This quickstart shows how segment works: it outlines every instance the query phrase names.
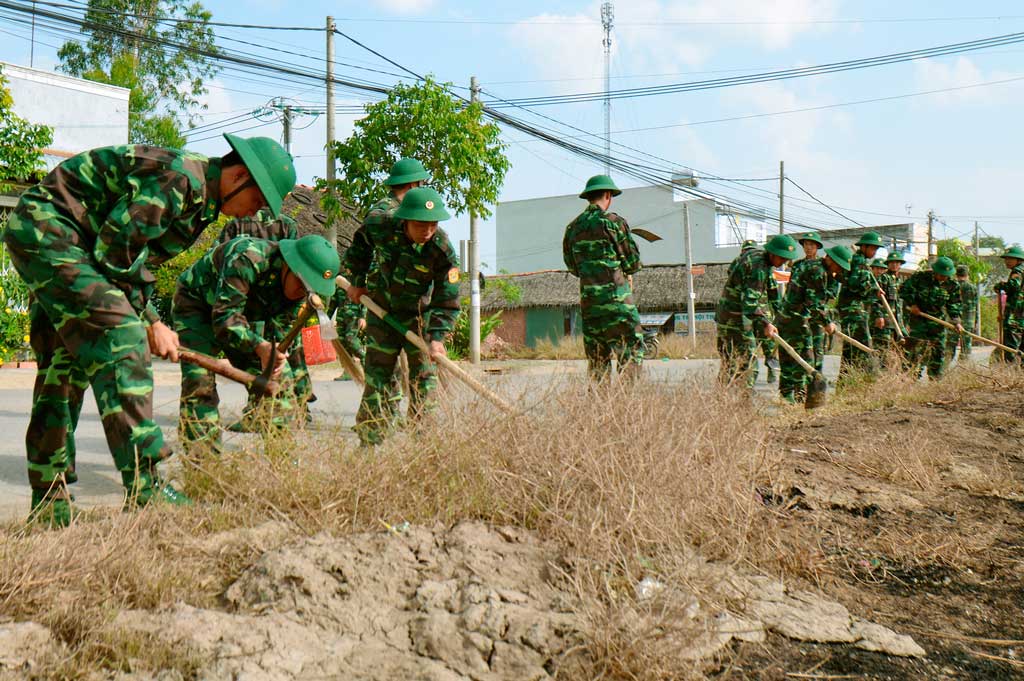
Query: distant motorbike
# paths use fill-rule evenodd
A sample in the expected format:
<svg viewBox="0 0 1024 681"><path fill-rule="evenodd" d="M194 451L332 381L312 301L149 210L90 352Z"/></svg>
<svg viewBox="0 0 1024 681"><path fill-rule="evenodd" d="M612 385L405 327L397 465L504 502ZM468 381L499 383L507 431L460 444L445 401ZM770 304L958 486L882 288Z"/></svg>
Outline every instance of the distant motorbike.
<svg viewBox="0 0 1024 681"><path fill-rule="evenodd" d="M653 359L658 356L660 348L660 335L657 329L644 329L643 334L644 338L643 342L645 359Z"/></svg>

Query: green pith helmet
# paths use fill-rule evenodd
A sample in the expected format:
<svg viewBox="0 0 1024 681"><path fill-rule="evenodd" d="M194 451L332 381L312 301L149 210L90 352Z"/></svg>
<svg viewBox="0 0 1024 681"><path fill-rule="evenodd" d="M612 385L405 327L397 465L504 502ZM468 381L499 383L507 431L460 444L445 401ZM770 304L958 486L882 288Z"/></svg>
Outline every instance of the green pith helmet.
<svg viewBox="0 0 1024 681"><path fill-rule="evenodd" d="M935 274L948 277L954 276L956 269L953 260L948 257L943 256L936 259L932 265L932 270Z"/></svg>
<svg viewBox="0 0 1024 681"><path fill-rule="evenodd" d="M418 181L424 181L428 180L430 176L421 162L413 158L407 157L401 159L393 164L389 176L384 182L385 185L390 186L403 185Z"/></svg>
<svg viewBox="0 0 1024 681"><path fill-rule="evenodd" d="M883 245L881 238L877 232L870 231L865 233L864 233L856 243L859 246L873 246L882 247Z"/></svg>
<svg viewBox="0 0 1024 681"><path fill-rule="evenodd" d="M841 245L837 245L826 249L826 255L845 271L850 271L851 267L852 253L848 247Z"/></svg>
<svg viewBox="0 0 1024 681"><path fill-rule="evenodd" d="M886 263L893 262L898 262L903 264L907 263L901 252L897 251L892 251L886 259Z"/></svg>
<svg viewBox="0 0 1024 681"><path fill-rule="evenodd" d="M1013 245L1006 250L1000 257L1003 258L1014 258L1024 260L1024 249L1017 245Z"/></svg>
<svg viewBox="0 0 1024 681"><path fill-rule="evenodd" d="M425 187L418 187L410 190L406 193L399 207L394 214L397 219L427 222L438 222L447 220L451 217L445 207L442 196L433 188Z"/></svg>
<svg viewBox="0 0 1024 681"><path fill-rule="evenodd" d="M823 248L824 244L818 232L811 231L803 234L797 237L797 241L802 245L804 241L810 241L817 244L819 247Z"/></svg>
<svg viewBox="0 0 1024 681"><path fill-rule="evenodd" d="M797 257L798 251L798 244L791 236L780 234L772 237L765 245L764 250L771 254L781 257L787 260L791 260Z"/></svg>
<svg viewBox="0 0 1024 681"><path fill-rule="evenodd" d="M578 197L586 200L591 192L609 190L613 196L619 196L622 192L615 184L609 175L595 175L588 180L585 188Z"/></svg>
<svg viewBox="0 0 1024 681"><path fill-rule="evenodd" d="M883 269L887 267L885 261L880 258L875 258L870 263L869 267L874 268L879 268Z"/></svg>
<svg viewBox="0 0 1024 681"><path fill-rule="evenodd" d="M265 137L244 138L225 132L224 137L232 148L240 157L262 194L275 218L280 217L281 205L285 196L293 190L296 182L296 174L292 158L282 146L272 139Z"/></svg>
<svg viewBox="0 0 1024 681"><path fill-rule="evenodd" d="M340 261L337 251L326 239L318 235L310 235L297 239L286 239L279 242L280 250L289 268L301 279L308 289L325 299L332 297L336 289L335 278L339 272Z"/></svg>
<svg viewBox="0 0 1024 681"><path fill-rule="evenodd" d="M742 242L741 248L741 252L756 248L758 247L757 241L749 239Z"/></svg>

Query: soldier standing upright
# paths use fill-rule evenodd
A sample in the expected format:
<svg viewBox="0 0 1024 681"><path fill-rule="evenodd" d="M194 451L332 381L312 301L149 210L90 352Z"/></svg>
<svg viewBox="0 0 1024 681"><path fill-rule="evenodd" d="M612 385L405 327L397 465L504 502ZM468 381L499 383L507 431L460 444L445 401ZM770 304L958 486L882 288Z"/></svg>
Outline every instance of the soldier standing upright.
<svg viewBox="0 0 1024 681"><path fill-rule="evenodd" d="M589 179L580 197L588 201L588 207L567 226L563 240L563 259L569 271L580 279L581 312L585 350L591 377L597 381L608 377L613 355L617 358L619 372L634 379L641 369L643 358L643 336L637 308L633 301L629 277L641 268L639 252L625 219L608 211L613 197L622 194L608 175L597 175Z"/></svg>
<svg viewBox="0 0 1024 681"><path fill-rule="evenodd" d="M824 333L832 334L835 330L828 304L836 289L830 282L840 273L849 270L852 255L846 246L835 246L826 250L826 257L801 260L802 266L794 268L777 319L779 335L809 363L813 363L815 350L812 327L821 328ZM799 364L783 351L780 355L780 395L783 400L792 403L806 398L807 373Z"/></svg>
<svg viewBox="0 0 1024 681"><path fill-rule="evenodd" d="M779 367L777 343L773 337L758 338L758 344L765 359L766 375L766 383L772 383L777 380L776 371ZM773 278L768 284L768 292L769 308L772 320L778 312L782 300L781 291L777 281ZM748 239L741 244L741 253L758 248L756 240Z"/></svg>
<svg viewBox="0 0 1024 681"><path fill-rule="evenodd" d="M776 235L769 240L763 250L753 249L743 252L730 263L726 283L716 308L717 346L721 361L720 380L725 386L742 382L748 389L753 388L757 373L756 358L757 338L772 337L778 332L772 322L769 300L770 283L773 279L773 270L796 257L798 250L796 242L788 235Z"/></svg>
<svg viewBox="0 0 1024 681"><path fill-rule="evenodd" d="M969 268L964 265L956 265L956 282L959 288L962 306L962 320L969 327L973 327L977 308L977 291L974 285L969 281ZM961 361L970 358L972 350L972 337L966 333L960 334L949 333L947 337L946 355L950 364L955 358L957 349L959 345Z"/></svg>
<svg viewBox="0 0 1024 681"><path fill-rule="evenodd" d="M283 413L275 415L286 419L300 411L295 389L296 377L285 356L275 353L273 343L293 324L299 303L311 292L329 299L334 293L339 261L336 249L323 237L311 235L298 240L288 239L276 241L238 237L208 252L179 276L173 304L174 326L182 343L192 350L215 356L222 352L237 367L257 365L265 370L272 361L274 373L283 376L284 393L274 400ZM201 367L188 364L182 366L179 432L184 443L201 442L217 452L220 448L220 437L217 388L214 374Z"/></svg>
<svg viewBox="0 0 1024 681"><path fill-rule="evenodd" d="M344 263L352 275L352 285L347 294L354 303L367 294L390 313L387 321L370 314L366 324L365 386L354 429L364 445L377 445L397 425L398 403L394 398L394 374L399 354L404 348L410 364L411 391L409 407L410 419L416 419L433 407L430 399L437 382L434 358L447 353L443 342L452 331L460 310L458 299L460 274L457 257L445 232L437 227L439 222L450 218L440 194L431 188L419 187L407 191L393 217L399 220L397 228L380 221L363 223L352 240L369 245L370 251L348 249ZM428 357L407 340L399 327L424 336L431 349ZM374 277L368 282L371 266L376 267Z"/></svg>
<svg viewBox="0 0 1024 681"><path fill-rule="evenodd" d="M946 327L918 315L922 312L940 318L944 317L957 327L957 332L962 333L961 319L962 311L959 287L953 279L955 268L953 261L947 257L938 257L930 270L918 271L904 283L901 293L908 322L907 348L909 361L918 374L926 365L929 377L940 378L946 369Z"/></svg>
<svg viewBox="0 0 1024 681"><path fill-rule="evenodd" d="M291 158L279 144L267 138L243 138L226 134L233 151L223 158L209 158L193 153L142 145L97 148L66 160L21 196L3 234L8 255L33 294L32 346L37 356L38 370L26 443L33 514L49 515L52 523L67 524L72 514L65 482L73 480L67 455L82 403L84 387L91 384L99 406L106 438L131 504L144 504L156 498L183 504L188 499L160 480L155 464L171 454L153 417L151 353L177 361L178 336L162 322L150 301L155 279L150 269L185 250L219 214L247 216L268 205L275 216L296 178Z"/></svg>
<svg viewBox="0 0 1024 681"><path fill-rule="evenodd" d="M1003 344L1015 350L1024 350L1024 282L1024 249L1015 245L1008 248L1001 257L1009 271L1007 280L997 285L996 291L1006 294L1006 301L1002 316ZM1021 356L1019 352L1013 353L997 349L1003 361L1019 363Z"/></svg>
<svg viewBox="0 0 1024 681"><path fill-rule="evenodd" d="M870 327L870 319L877 319L876 306L878 301L877 284L868 266L882 244L880 236L874 232L866 232L856 243L858 249L854 253L851 260L851 267L842 280L837 302L837 309L840 324L844 333L870 347L872 343ZM844 343L841 357L839 383L841 385L848 380L851 371L857 370L871 374L875 373L876 368L870 355L848 343Z"/></svg>
<svg viewBox="0 0 1024 681"><path fill-rule="evenodd" d="M892 251L885 260L885 270L876 279L881 292L892 311L902 333L903 313L900 297L901 280L899 272L905 260L900 252ZM876 347L883 352L882 363L888 368L897 368L889 365L902 356L902 348L897 341L896 330L893 326L892 321L886 316L883 325L872 335L877 340Z"/></svg>

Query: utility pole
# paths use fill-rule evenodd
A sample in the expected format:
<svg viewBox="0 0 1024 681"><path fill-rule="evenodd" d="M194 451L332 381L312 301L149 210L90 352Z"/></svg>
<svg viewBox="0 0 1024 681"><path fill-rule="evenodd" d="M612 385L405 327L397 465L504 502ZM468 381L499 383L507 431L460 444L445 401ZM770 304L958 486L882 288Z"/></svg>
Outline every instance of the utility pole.
<svg viewBox="0 0 1024 681"><path fill-rule="evenodd" d="M335 111L334 88L334 39L335 23L332 16L327 16L326 21L326 160L326 172L325 176L328 186L327 192L333 192L333 185L336 171L333 150L333 144L335 140ZM327 211L327 224L325 236L329 242L336 247L337 243L337 229L330 211Z"/></svg>
<svg viewBox="0 0 1024 681"><path fill-rule="evenodd" d="M470 238L469 243L470 269L469 273L470 279L471 302L470 311L470 357L473 364L480 364L480 290L479 275L480 267L477 217L475 212L470 208ZM474 103L479 100L479 88L477 79L474 75L471 79L471 99Z"/></svg>
<svg viewBox="0 0 1024 681"><path fill-rule="evenodd" d="M779 234L784 234L784 183L785 179L784 170L784 161L780 161L779 180Z"/></svg>
<svg viewBox="0 0 1024 681"><path fill-rule="evenodd" d="M974 328L976 334L981 334L981 293L982 286L980 280L976 284L976 298ZM975 258L980 258L979 223L975 220L974 227L974 252Z"/></svg>
<svg viewBox="0 0 1024 681"><path fill-rule="evenodd" d="M695 317L695 294L693 282L693 269L689 204L684 202L684 239L687 281L687 303L688 331L690 338L692 350L696 351L697 345Z"/></svg>
<svg viewBox="0 0 1024 681"><path fill-rule="evenodd" d="M291 137L292 107L285 105L282 111L283 137L284 146L286 151L291 155Z"/></svg>
<svg viewBox="0 0 1024 681"><path fill-rule="evenodd" d="M30 51L30 68L34 68L34 44L36 20L36 0L33 0L32 5L31 30Z"/></svg>
<svg viewBox="0 0 1024 681"><path fill-rule="evenodd" d="M933 210L929 210L927 217L928 221L927 236L927 244L926 263L931 261L933 241L933 226L935 215Z"/></svg>
<svg viewBox="0 0 1024 681"><path fill-rule="evenodd" d="M606 1L601 6L601 17L604 34L603 44L604 48L605 99L604 106L605 144L605 154L606 158L605 167L606 174L610 174L611 168L610 160L611 154L611 109L610 88L611 36L614 19L614 7L612 2Z"/></svg>

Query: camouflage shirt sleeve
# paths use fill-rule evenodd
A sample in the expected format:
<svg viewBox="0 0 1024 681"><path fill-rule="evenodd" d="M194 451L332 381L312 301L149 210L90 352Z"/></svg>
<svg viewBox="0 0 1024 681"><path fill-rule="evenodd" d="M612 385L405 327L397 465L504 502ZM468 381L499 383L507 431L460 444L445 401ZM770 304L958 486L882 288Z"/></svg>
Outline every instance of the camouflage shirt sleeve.
<svg viewBox="0 0 1024 681"><path fill-rule="evenodd" d="M211 312L211 319L215 337L223 346L232 348L242 352L253 352L256 346L263 342L264 338L254 330L245 314L245 309L251 289L268 262L260 257L253 257L248 248L227 255L218 280L217 289Z"/></svg>
<svg viewBox="0 0 1024 681"><path fill-rule="evenodd" d="M942 283L947 292L947 296L945 304L945 310L951 322L958 324L962 320L964 307L959 283L954 278Z"/></svg>
<svg viewBox="0 0 1024 681"><path fill-rule="evenodd" d="M562 246L563 254L563 260L568 271L575 276L579 277L578 267L572 249L572 237L573 225L571 224L566 230L563 240Z"/></svg>
<svg viewBox="0 0 1024 681"><path fill-rule="evenodd" d="M148 242L159 237L168 229L169 223L179 215L192 191L189 180L185 175L171 170L163 170L148 176L127 176L126 181L130 188L128 194L112 207L100 228L93 249L93 254L101 270L114 281L126 284L122 288L133 308L151 323L159 320L154 309L147 304L154 288L155 278L146 265L149 254Z"/></svg>
<svg viewBox="0 0 1024 681"><path fill-rule="evenodd" d="M432 264L433 278L432 292L429 305L424 315L424 335L431 341L442 341L453 331L456 320L460 312L459 299L459 264L453 248L446 235L438 231L432 243L437 247L438 255Z"/></svg>
<svg viewBox="0 0 1024 681"><path fill-rule="evenodd" d="M742 292L741 301L743 316L758 321L763 325L770 322L771 316L768 293L769 289L769 281L772 277L770 265L764 257L752 259L745 262L763 266L747 267L745 285ZM759 255L765 255L759 251ZM760 332L760 328L755 330Z"/></svg>
<svg viewBox="0 0 1024 681"><path fill-rule="evenodd" d="M606 218L608 223L608 233L619 259L620 266L624 274L629 275L636 273L642 267L638 248L632 236L628 223L625 218L614 213L607 213Z"/></svg>

